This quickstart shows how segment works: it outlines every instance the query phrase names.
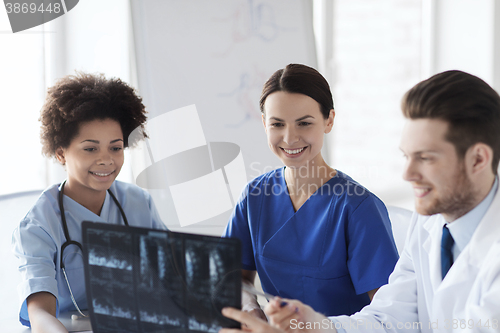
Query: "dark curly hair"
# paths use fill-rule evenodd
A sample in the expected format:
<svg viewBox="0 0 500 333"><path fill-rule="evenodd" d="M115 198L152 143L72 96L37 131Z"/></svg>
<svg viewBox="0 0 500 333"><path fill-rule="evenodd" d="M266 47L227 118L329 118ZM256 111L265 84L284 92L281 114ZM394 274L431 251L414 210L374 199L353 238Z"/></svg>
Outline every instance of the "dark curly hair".
<svg viewBox="0 0 500 333"><path fill-rule="evenodd" d="M41 126L41 133L42 153L52 158L59 147L66 148L70 145L71 140L78 134L80 124L88 121L109 119L116 120L121 126L124 142L124 147L132 146L140 139L146 138L144 124L147 118L145 108L142 102L142 98L138 96L133 88L117 78L106 79L103 74L90 74L78 72L74 75L68 75L58 80L55 85L49 88L40 116ZM129 142L129 136L138 126L140 135L134 135L133 142Z"/></svg>

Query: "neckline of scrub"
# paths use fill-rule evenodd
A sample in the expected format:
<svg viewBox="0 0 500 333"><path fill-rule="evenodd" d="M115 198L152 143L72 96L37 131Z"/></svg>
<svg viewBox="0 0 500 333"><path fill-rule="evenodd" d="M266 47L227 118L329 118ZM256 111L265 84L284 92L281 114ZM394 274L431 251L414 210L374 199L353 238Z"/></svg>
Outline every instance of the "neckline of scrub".
<svg viewBox="0 0 500 333"><path fill-rule="evenodd" d="M334 169L336 172L335 176L334 176L320 186L315 192L310 195L307 199L299 208L300 209L295 210L288 190L288 186L285 179L285 170L286 166L283 166L280 171L281 175L277 178L281 178L280 182L283 183L280 185L284 186L285 191L284 189L283 193L288 197L288 202L292 211L294 215L298 213L301 208L309 202L313 196L318 196L322 195L322 193L318 193L325 185L331 183L329 182L334 182L345 178L345 176L342 172L337 169Z"/></svg>

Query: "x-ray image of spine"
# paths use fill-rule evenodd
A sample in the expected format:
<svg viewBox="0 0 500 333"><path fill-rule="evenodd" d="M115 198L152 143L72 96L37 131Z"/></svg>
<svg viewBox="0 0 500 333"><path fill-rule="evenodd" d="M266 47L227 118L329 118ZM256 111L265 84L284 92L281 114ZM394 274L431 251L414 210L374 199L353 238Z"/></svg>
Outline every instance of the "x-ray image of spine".
<svg viewBox="0 0 500 333"><path fill-rule="evenodd" d="M99 322L100 328L105 327L104 332L122 333L135 332L162 332L171 330L176 332L192 330L200 332L218 332L221 327L236 324L221 315L220 310L225 306L237 307L241 302L241 288L240 271L241 253L233 240L171 232L163 232L134 228L123 228L123 232L111 230L93 230L89 228L87 236L86 249L90 278L89 285L93 295L91 303L94 316L92 320Z"/></svg>
<svg viewBox="0 0 500 333"><path fill-rule="evenodd" d="M202 242L191 240L186 240L185 248L186 246L186 281L188 289L188 293L207 295L211 294L210 286L209 263L209 258L207 254L209 249L205 247L204 243Z"/></svg>
<svg viewBox="0 0 500 333"><path fill-rule="evenodd" d="M94 313L127 319L136 320L135 310L130 301L130 300L134 298L133 289L128 290L127 288L112 286L108 285L107 288L102 288L100 297L93 299Z"/></svg>
<svg viewBox="0 0 500 333"><path fill-rule="evenodd" d="M89 264L92 265L111 268L126 270L131 271L132 269L132 264L127 259L129 258L118 258L122 256L108 258L97 253L96 247L89 252Z"/></svg>
<svg viewBox="0 0 500 333"><path fill-rule="evenodd" d="M194 318L190 318L189 321L189 329L192 330L208 332L214 332L214 333L219 331L221 327L215 324L208 325L205 323L199 322Z"/></svg>
<svg viewBox="0 0 500 333"><path fill-rule="evenodd" d="M159 287L159 275L165 276L165 272L159 272L159 262L160 252L164 252L161 248L156 242L146 241L146 237L140 237L140 280L143 287L151 288L155 288Z"/></svg>
<svg viewBox="0 0 500 333"><path fill-rule="evenodd" d="M234 268L232 263L242 259L237 257L235 253L222 246L216 246L210 250L210 265L212 284L212 297L214 302L222 304L233 297L234 297L234 291L223 286L227 285L234 280L240 279L239 270Z"/></svg>
<svg viewBox="0 0 500 333"><path fill-rule="evenodd" d="M196 240L186 240L185 245L187 298L187 307L191 315L189 319L189 325L190 329L205 331L209 331L214 328L210 325L206 323L212 323L214 314L212 302L212 279L210 275L210 256L209 258L210 248L206 243Z"/></svg>
<svg viewBox="0 0 500 333"><path fill-rule="evenodd" d="M90 285L93 295L99 295L92 300L93 309L98 321L99 315L106 316L101 320L106 320L110 327L110 332L114 331L127 332L134 329L136 320L136 314L134 306L133 271L132 236L126 232L121 232L98 230L91 230L88 235L89 243L88 254L88 258L90 273L92 277ZM113 316L115 319L108 319Z"/></svg>
<svg viewBox="0 0 500 333"><path fill-rule="evenodd" d="M233 267L234 263L240 261L239 255L225 246L220 245L216 240L212 242L193 240L186 240L185 246L186 268L187 304L189 311L192 315L189 319L189 328L204 331L218 331L222 325L227 324L227 319L220 314L222 307L227 306L240 296L241 291L226 287L229 285L234 285L241 278L240 273L240 268Z"/></svg>
<svg viewBox="0 0 500 333"><path fill-rule="evenodd" d="M187 317L184 310L183 277L179 273L179 269L176 267L181 258L175 258L176 254L172 249L181 244L178 239L167 239L167 234L157 234L153 233L149 235L141 235L138 240L139 246L139 265L140 269L138 279L139 283L137 297L142 325L148 331L158 330L160 324L161 327L182 328L186 328Z"/></svg>
<svg viewBox="0 0 500 333"><path fill-rule="evenodd" d="M89 241L94 245L89 250L89 264L91 265L128 270L132 270L132 255L131 251L132 243L132 238L130 234L121 232L117 232L94 230L88 234Z"/></svg>

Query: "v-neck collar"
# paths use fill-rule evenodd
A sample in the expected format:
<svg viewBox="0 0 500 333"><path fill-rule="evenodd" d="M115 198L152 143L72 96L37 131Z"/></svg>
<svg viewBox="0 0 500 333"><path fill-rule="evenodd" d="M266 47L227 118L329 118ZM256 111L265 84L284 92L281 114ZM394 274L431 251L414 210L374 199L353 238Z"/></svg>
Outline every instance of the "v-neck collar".
<svg viewBox="0 0 500 333"><path fill-rule="evenodd" d="M100 215L98 215L93 212L86 207L77 202L73 199L65 194L63 194L64 198L64 204L68 203L68 207L74 206L73 210L70 207L68 210L65 206L65 211L70 211L74 214L82 214L82 218L84 215L87 220L91 216L97 221L101 222L106 221L109 216L110 212L110 207L109 203L110 197L108 192L106 192L105 200L104 200Z"/></svg>
<svg viewBox="0 0 500 333"><path fill-rule="evenodd" d="M296 211L295 209L289 193L287 183L285 177L285 170L286 166L281 169L281 185L284 189L285 190L280 192L284 193L282 194L287 196L288 200L286 200L289 207L293 213L292 215L295 215L302 207L308 203L313 196L319 196L318 192L327 184L340 177L340 172L336 169L335 168L336 173L335 176L334 176L320 186L315 192L311 194L303 204Z"/></svg>

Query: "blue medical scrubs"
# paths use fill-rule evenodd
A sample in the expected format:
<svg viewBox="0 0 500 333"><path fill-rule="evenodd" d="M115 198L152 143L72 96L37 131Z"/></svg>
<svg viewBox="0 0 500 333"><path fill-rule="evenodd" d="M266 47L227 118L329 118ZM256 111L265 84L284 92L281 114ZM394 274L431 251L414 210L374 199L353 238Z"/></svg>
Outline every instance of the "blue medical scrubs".
<svg viewBox="0 0 500 333"><path fill-rule="evenodd" d="M257 270L264 290L271 294L286 298L297 299L311 306L317 311L329 316L354 314L370 302L367 292L386 284L397 261L398 256L386 207L376 196L340 171L319 189L295 212L289 195L282 168L257 177L247 185L235 209L223 236L240 238L242 245L242 265L245 270Z"/></svg>
<svg viewBox="0 0 500 333"><path fill-rule="evenodd" d="M20 312L20 320L23 325L30 326L26 300L29 295L39 292L49 292L57 298L57 313L76 310L71 300L68 288L63 276L60 265L61 247L66 240L63 231L58 201L60 185L53 185L43 192L35 204L20 223L13 234L12 242L14 254L20 259L20 266L21 280L18 288L22 305ZM118 181L114 181L110 188L123 208L130 226L160 229L167 229L161 220L150 195L142 189L134 185ZM118 207L107 192L100 215L95 214L66 195L62 196L69 235L73 241L82 242L81 222L86 220L105 223L124 224L121 214ZM64 251L64 261L70 284L78 306L82 309L87 309L82 252L76 246L70 245Z"/></svg>

